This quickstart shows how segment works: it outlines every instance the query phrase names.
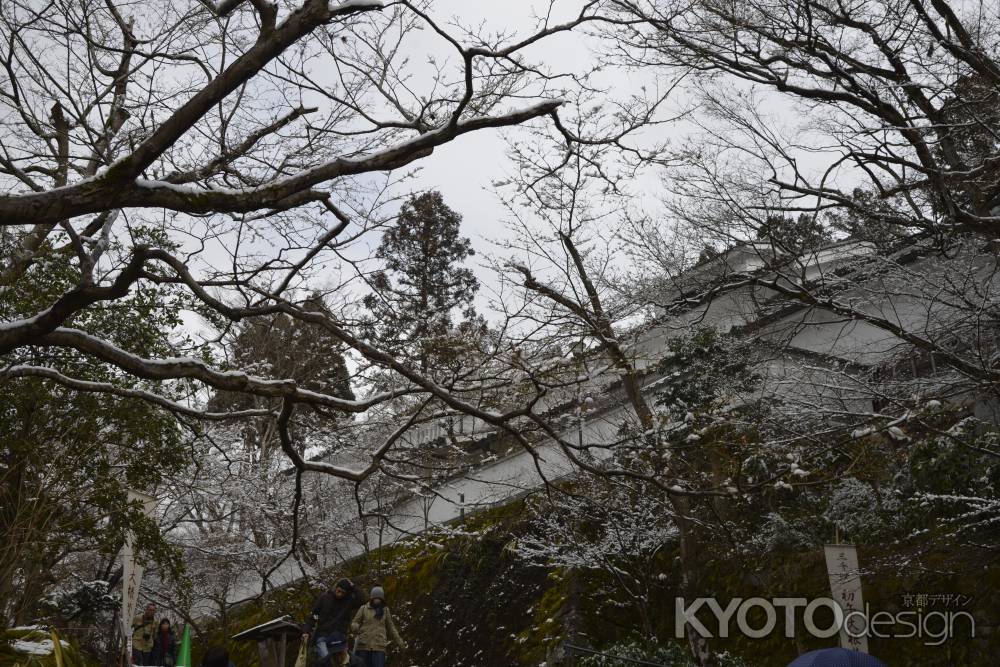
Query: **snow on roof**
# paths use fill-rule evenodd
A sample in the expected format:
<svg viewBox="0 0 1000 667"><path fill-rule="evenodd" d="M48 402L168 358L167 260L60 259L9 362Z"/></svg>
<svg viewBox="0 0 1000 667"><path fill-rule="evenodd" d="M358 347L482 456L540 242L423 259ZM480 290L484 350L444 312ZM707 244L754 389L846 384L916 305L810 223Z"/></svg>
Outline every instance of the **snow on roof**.
<svg viewBox="0 0 1000 667"><path fill-rule="evenodd" d="M271 635L294 634L299 635L302 631L301 626L293 622L290 616L285 615L246 630L232 636L231 639L238 641L241 640L255 640L264 638Z"/></svg>

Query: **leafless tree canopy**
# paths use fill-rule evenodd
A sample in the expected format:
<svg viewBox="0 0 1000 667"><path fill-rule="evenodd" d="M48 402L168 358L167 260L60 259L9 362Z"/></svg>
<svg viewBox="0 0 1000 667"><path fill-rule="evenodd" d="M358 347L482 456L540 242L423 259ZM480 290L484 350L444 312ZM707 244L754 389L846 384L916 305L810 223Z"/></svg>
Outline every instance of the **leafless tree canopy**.
<svg viewBox="0 0 1000 667"><path fill-rule="evenodd" d="M384 174L407 166L466 133L555 118L563 79L526 59L522 51L543 39L594 19L592 3L566 24L540 23L529 35L478 35L436 22L420 2L306 2L297 3L245 2L122 3L108 2L13 2L5 5L0 27L4 76L0 91L4 123L0 169L5 181L0 210L5 256L0 278L6 294L18 297L0 329L0 352L8 356L7 376L38 376L84 391L124 392L189 416L225 419L269 412L204 413L163 387L180 388L195 400L204 390L245 393L284 402L280 418L286 444L291 437L285 428L297 404L354 415L402 394L437 398L450 410L464 410L499 424L504 418L364 342L353 328L349 303L366 277L352 246L385 217L380 211L390 199ZM307 389L284 377L267 378L221 365L182 347L170 358L147 358L73 326L75 317L86 310L106 307L142 286L154 290L181 289L199 313L221 331L242 320L283 313L324 330L367 365L377 365L399 376L399 390L355 401ZM128 382L84 382L55 364L29 363L25 350L70 350L115 369ZM304 308L299 287L318 276L338 306L337 314ZM39 297L36 289L57 259L70 274L66 289ZM334 468L325 471L360 478L365 475ZM295 449L285 450L302 467Z"/></svg>
<svg viewBox="0 0 1000 667"><path fill-rule="evenodd" d="M996 101L1000 74L996 9L981 3L911 0L868 2L825 2L812 0L737 3L709 0L692 3L623 0L611 3L633 21L617 32L614 56L643 67L679 66L725 80L745 82L728 96L719 92L705 100L708 111L726 119L732 128L749 139L741 148L764 163L764 174L786 210L819 211L837 207L902 228L946 233L955 229L996 237L999 200L997 161ZM755 90L781 93L809 122L808 144L789 142L778 125L759 116ZM828 157L826 169L812 174L800 147ZM856 196L854 185L867 190L873 197Z"/></svg>
<svg viewBox="0 0 1000 667"><path fill-rule="evenodd" d="M1000 397L1000 266L1000 15L986 3L933 0L589 0L562 24L542 13L531 33L494 33L442 22L427 2L208 0L175 3L11 0L0 16L0 249L0 379L8 386L32 377L71 391L141 401L167 412L196 435L194 468L171 481L168 529L191 528L191 562L207 579L220 552L236 563L208 594L223 611L242 569L255 570L263 583L292 554L300 567L324 564L332 516L357 512L366 550L370 521L386 534L397 495L424 501L425 528L439 480L474 462L465 445L476 441L483 459L519 450L541 476L584 470L601 481L584 492L651 555L676 539L682 593L703 593L705 555L761 528L756 519L788 500L845 481L855 493L865 460L917 446L996 460L996 441L969 426ZM446 363L427 364L373 343L363 297L386 287L370 250L398 204L408 168L466 133L518 128L509 150L515 173L497 188L508 211L509 233L492 260L497 286L488 323L433 334ZM996 493L973 479L961 494L916 482L904 490L913 503L950 503L955 533L974 543L995 528ZM532 60L541 46L572 30L597 44L592 72L563 72ZM109 327L119 305L154 313L157 299L170 302L153 342L116 335L130 323ZM690 634L691 650L702 665L717 664L707 641ZM526 549L534 559L566 555L540 542ZM335 493L307 471L347 480ZM641 528L657 512L666 520L650 538ZM613 540L596 552L609 563L621 554ZM565 502L567 520L587 503ZM286 458L295 468L274 483Z"/></svg>

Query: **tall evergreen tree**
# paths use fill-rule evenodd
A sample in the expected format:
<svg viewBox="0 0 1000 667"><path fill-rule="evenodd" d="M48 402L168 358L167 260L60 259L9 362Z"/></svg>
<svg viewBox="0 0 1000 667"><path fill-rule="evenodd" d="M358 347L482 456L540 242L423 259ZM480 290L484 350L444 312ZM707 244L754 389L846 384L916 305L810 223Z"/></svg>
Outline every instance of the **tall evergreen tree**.
<svg viewBox="0 0 1000 667"><path fill-rule="evenodd" d="M386 230L375 256L385 262L385 270L376 274L371 281L375 291L366 297L365 304L371 313L371 337L394 351L407 351L424 371L439 361L447 347L445 343L452 328L452 313L458 308L468 320L474 317L472 300L479 287L477 279L469 268L462 266L463 261L474 255L470 240L460 235L461 215L447 206L439 192L431 191L409 197L403 205L395 224Z"/></svg>
<svg viewBox="0 0 1000 667"><path fill-rule="evenodd" d="M348 370L341 352L342 346L339 340L322 328L279 314L272 317L253 319L243 325L233 340L230 355L234 366L247 369L263 377L292 379L302 388L347 399L354 399ZM253 460L265 467L278 447L277 434L273 426L273 419L269 417L244 422L244 443ZM269 399L228 392L219 392L210 400L209 407L216 410L234 410L267 407ZM313 427L324 428L329 424L321 420L317 425L308 417L316 409L302 407L304 431L300 435L301 444L308 440L307 434ZM328 308L321 296L314 294L305 301L305 309L328 313Z"/></svg>

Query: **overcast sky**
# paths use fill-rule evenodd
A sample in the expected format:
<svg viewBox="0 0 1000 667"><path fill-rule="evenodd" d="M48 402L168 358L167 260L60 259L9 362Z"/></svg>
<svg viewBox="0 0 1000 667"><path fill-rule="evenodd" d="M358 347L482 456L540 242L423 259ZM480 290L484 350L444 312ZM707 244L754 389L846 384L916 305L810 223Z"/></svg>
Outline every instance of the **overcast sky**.
<svg viewBox="0 0 1000 667"><path fill-rule="evenodd" d="M483 130L467 134L439 148L413 165L418 169L417 175L400 186L400 195L415 190L436 189L442 192L445 202L463 216L463 233L471 239L479 257L472 266L484 287L477 301L477 308L484 313L490 293L497 283L495 274L480 265L487 255L499 252L488 240L505 236L503 224L506 214L491 184L508 176L515 167L507 157L505 136L515 136L524 130L512 128L507 130ZM507 32L506 44L532 33L538 28L537 12L549 10L549 2L541 0L511 0L501 3L483 0L437 0L429 13L440 24L456 23L473 29L480 25L484 33ZM598 43L582 29L546 38L524 52L528 60L546 65L553 72L583 72L593 66ZM414 86L428 85L431 68L424 62L428 55L454 58L454 50L432 30L426 29L412 34L404 47L415 75ZM610 97L622 97L644 86L656 86L656 77L666 73L651 71L645 72L606 72L601 75ZM650 170L633 188L645 209L660 197L663 172ZM558 0L549 24L564 22L578 13L581 2L577 0ZM691 132L692 124L683 122L657 128L658 139L670 137L676 140ZM349 252L355 258L370 257L378 241L377 235L370 235ZM685 107L687 91L678 89L676 107ZM513 105L528 105L531 100L518 100ZM340 278L331 274L326 280L335 282Z"/></svg>
<svg viewBox="0 0 1000 667"><path fill-rule="evenodd" d="M505 212L490 184L508 176L514 167L505 154L507 146L503 136L513 136L519 131L515 129L502 131L488 130L468 134L438 149L430 156L419 162L420 171L416 179L406 184L407 189L440 189L447 204L463 216L463 232L472 239L476 252L481 256L494 253L497 249L488 241L505 236L502 224ZM499 3L482 0L437 0L431 13L436 20L456 22L464 26L486 25L488 32L502 31L528 35L537 29L538 13L549 10L548 1L530 0L511 0ZM583 31L577 30L570 33L551 36L525 52L530 60L544 63L553 71L579 73L591 67L594 61L595 40L587 38ZM579 11L580 3L576 0L560 0L554 7L549 24L557 24L573 18ZM475 268L477 275L486 288L495 285L495 276L477 264ZM621 93L628 88L637 88L642 84L633 77L627 81L620 80ZM480 295L478 306L484 308L487 289Z"/></svg>

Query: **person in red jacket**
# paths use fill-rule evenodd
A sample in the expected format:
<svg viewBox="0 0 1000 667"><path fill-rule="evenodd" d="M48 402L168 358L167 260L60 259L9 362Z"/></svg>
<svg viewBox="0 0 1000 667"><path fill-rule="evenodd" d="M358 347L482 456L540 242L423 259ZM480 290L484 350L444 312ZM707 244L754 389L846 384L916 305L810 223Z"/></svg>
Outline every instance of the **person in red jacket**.
<svg viewBox="0 0 1000 667"><path fill-rule="evenodd" d="M163 618L160 622L153 641L152 664L161 667L173 667L176 663L176 643L173 631L169 619Z"/></svg>

